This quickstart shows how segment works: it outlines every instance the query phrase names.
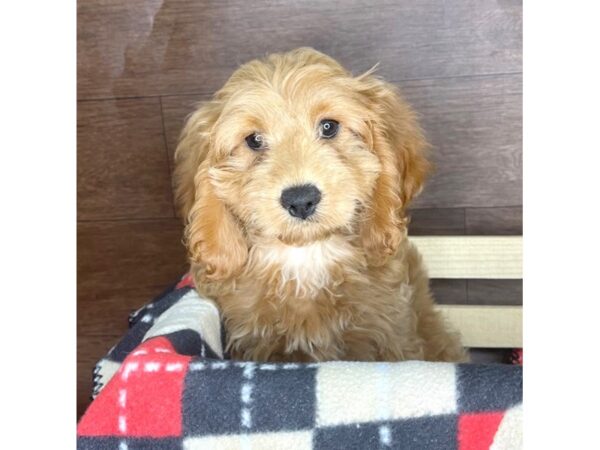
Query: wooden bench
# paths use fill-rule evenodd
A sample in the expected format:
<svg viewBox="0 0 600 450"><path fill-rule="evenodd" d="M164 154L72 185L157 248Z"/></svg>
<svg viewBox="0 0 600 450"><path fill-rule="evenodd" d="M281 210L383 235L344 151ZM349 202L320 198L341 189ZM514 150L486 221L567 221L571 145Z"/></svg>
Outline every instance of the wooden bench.
<svg viewBox="0 0 600 450"><path fill-rule="evenodd" d="M522 279L522 236L422 236L410 238L422 254L431 278L452 279ZM438 305L440 309L452 325L461 333L465 347L476 348L522 348L522 306Z"/></svg>

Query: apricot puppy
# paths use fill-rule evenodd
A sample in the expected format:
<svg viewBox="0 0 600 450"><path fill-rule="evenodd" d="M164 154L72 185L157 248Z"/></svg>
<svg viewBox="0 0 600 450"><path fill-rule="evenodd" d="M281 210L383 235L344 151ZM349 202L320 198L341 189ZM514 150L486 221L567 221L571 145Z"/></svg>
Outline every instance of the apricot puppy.
<svg viewBox="0 0 600 450"><path fill-rule="evenodd" d="M227 346L234 358L260 361L405 360L460 361L466 357L457 334L450 331L434 307L421 257L406 237L406 207L421 188L429 167L425 154L427 145L414 114L394 87L368 73L355 77L328 56L306 47L282 54L276 54L242 65L218 92L189 117L176 150L175 191L186 226L184 234L197 291L219 304L227 332Z"/></svg>

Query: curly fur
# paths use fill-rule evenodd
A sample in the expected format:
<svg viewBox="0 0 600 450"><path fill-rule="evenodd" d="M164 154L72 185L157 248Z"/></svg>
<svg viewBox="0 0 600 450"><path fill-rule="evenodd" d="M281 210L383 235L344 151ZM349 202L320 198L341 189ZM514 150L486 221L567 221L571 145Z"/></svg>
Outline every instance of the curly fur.
<svg viewBox="0 0 600 450"><path fill-rule="evenodd" d="M419 192L429 169L426 154L427 145L413 112L394 87L369 73L354 77L330 57L311 49L303 48L250 62L239 68L216 94L188 118L176 152L175 183L176 197L186 224L185 239L197 288L201 293L215 299L220 306L228 333L228 348L236 358L265 361L382 360L392 361L411 359L457 361L466 359L458 335L450 330L436 311L420 256L406 238L406 207ZM315 215L304 221L292 217L281 206L279 198L286 187L308 183L316 185L323 194ZM317 128L321 119L338 120L341 129L333 140L319 139ZM258 131L265 137L268 148L258 152L248 149L244 137Z"/></svg>

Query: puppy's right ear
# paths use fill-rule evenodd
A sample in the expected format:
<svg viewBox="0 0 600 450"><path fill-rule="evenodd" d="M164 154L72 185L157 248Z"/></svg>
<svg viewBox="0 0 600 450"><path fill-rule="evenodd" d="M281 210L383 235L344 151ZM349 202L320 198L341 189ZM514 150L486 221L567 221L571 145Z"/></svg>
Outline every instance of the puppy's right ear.
<svg viewBox="0 0 600 450"><path fill-rule="evenodd" d="M203 276L208 280L223 280L235 274L243 265L247 258L247 245L242 232L235 219L222 201L216 194L214 187L210 181L209 173L211 153L211 132L220 115L221 105L216 102L208 102L201 107L189 117L183 130L175 154L174 186L176 203L185 224L185 240L191 263L201 265Z"/></svg>
<svg viewBox="0 0 600 450"><path fill-rule="evenodd" d="M181 216L185 223L195 201L196 193L196 187L194 179L201 164L207 159L210 147L210 138L211 130L218 119L221 109L217 103L208 102L204 104L191 115L187 119L179 139L174 158L175 163L174 174L174 181L175 201Z"/></svg>

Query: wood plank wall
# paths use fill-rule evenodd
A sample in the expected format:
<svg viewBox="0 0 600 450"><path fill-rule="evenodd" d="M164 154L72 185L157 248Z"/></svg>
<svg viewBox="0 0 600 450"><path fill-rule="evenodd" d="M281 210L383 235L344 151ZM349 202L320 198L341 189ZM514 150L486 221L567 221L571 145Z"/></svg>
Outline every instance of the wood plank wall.
<svg viewBox="0 0 600 450"><path fill-rule="evenodd" d="M412 209L412 235L455 234L521 234L522 226L522 114L522 4L514 0L395 1L325 0L231 0L209 1L173 0L81 0L77 6L78 72L78 406L78 415L87 407L93 365L127 329L127 313L147 302L186 270L185 252L181 244L182 227L175 213L171 188L172 156L184 118L195 105L220 87L239 63L265 54L308 45L329 54L357 74L380 62L379 74L398 85L422 117L422 122L432 146L436 172ZM521 282L478 280L432 280L439 303L521 304Z"/></svg>

